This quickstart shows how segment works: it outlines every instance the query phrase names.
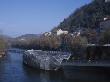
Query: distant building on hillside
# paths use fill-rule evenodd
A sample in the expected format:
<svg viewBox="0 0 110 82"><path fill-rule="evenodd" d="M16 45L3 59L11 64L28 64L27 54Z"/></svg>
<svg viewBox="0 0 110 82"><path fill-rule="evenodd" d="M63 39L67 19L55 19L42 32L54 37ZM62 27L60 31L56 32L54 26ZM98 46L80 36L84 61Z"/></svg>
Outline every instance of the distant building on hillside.
<svg viewBox="0 0 110 82"><path fill-rule="evenodd" d="M105 0L106 4L108 2L110 2L110 0Z"/></svg>
<svg viewBox="0 0 110 82"><path fill-rule="evenodd" d="M57 30L57 35L68 34L68 31L64 31L60 29Z"/></svg>
<svg viewBox="0 0 110 82"><path fill-rule="evenodd" d="M26 39L25 38L21 38L20 41L26 41Z"/></svg>
<svg viewBox="0 0 110 82"><path fill-rule="evenodd" d="M49 36L53 33L49 32L46 32L45 31L44 36Z"/></svg>
<svg viewBox="0 0 110 82"><path fill-rule="evenodd" d="M105 16L103 20L105 21L110 20L110 16L106 16L106 18Z"/></svg>
<svg viewBox="0 0 110 82"><path fill-rule="evenodd" d="M110 29L110 17L107 17L105 18L104 19L101 23L100 21L100 32L103 32L105 30Z"/></svg>
<svg viewBox="0 0 110 82"><path fill-rule="evenodd" d="M75 36L73 37L80 36L81 35L81 31L80 30L72 33L71 32L71 36Z"/></svg>

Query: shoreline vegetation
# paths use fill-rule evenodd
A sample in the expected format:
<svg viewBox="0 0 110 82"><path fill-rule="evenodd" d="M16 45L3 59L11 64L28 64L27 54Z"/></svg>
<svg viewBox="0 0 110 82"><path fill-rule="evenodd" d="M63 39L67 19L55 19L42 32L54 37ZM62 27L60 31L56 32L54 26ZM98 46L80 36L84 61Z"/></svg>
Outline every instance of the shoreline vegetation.
<svg viewBox="0 0 110 82"><path fill-rule="evenodd" d="M3 37L0 37L0 58L4 56L5 56L7 47L7 43Z"/></svg>

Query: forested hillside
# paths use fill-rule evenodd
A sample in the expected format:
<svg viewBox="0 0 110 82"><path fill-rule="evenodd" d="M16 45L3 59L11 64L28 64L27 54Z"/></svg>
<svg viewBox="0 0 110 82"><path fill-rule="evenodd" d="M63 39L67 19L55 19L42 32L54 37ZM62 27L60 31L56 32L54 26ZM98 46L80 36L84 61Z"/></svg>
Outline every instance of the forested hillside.
<svg viewBox="0 0 110 82"><path fill-rule="evenodd" d="M34 49L51 50L67 50L71 51L76 49L74 48L80 48L77 46L85 46L87 44L110 44L110 27L109 29L105 29L103 32L99 31L97 31L100 26L100 22L104 21L104 18L107 17L107 18L110 17L110 0L109 2L105 2L105 0L92 0L92 2L83 6L82 7L78 9L67 18L62 22L55 28L52 29L52 33L50 32L48 33L51 33L46 35L46 37L44 32L44 35L35 35L31 34L20 36L22 37L17 37L15 41L11 43L13 47L25 48ZM70 31L66 34L62 34L59 36L56 31L59 31L56 29L60 29L68 31ZM84 28L85 28L84 31L80 31ZM110 24L108 23L109 25L107 26L110 26ZM77 29L78 27L78 31L77 33Z"/></svg>
<svg viewBox="0 0 110 82"><path fill-rule="evenodd" d="M76 28L80 27L85 28L89 28L93 29L94 28L98 28L99 26L100 21L102 21L104 17L109 16L110 14L110 2L105 2L105 0L94 0L90 3L85 5L78 9L75 9L77 10L68 17L69 18L64 19L64 21L60 23L57 27L52 30L53 31L57 31L55 30L60 28L64 30L68 30L69 32L73 32Z"/></svg>

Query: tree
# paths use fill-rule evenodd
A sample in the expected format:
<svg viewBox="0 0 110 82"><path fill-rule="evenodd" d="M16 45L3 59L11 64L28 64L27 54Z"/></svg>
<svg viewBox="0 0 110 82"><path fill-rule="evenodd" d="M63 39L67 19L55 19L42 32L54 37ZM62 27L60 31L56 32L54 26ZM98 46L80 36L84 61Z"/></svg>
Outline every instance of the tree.
<svg viewBox="0 0 110 82"><path fill-rule="evenodd" d="M5 40L1 37L0 38L0 50L5 50L6 48L6 44Z"/></svg>
<svg viewBox="0 0 110 82"><path fill-rule="evenodd" d="M77 59L82 59L83 58L84 59L86 55L85 52L87 45L88 42L86 37L78 36L75 37L70 39L71 41L69 45L70 45L70 48L72 52L73 53L72 58Z"/></svg>
<svg viewBox="0 0 110 82"><path fill-rule="evenodd" d="M100 43L103 44L110 44L110 29L106 29L105 31L101 33L100 39Z"/></svg>

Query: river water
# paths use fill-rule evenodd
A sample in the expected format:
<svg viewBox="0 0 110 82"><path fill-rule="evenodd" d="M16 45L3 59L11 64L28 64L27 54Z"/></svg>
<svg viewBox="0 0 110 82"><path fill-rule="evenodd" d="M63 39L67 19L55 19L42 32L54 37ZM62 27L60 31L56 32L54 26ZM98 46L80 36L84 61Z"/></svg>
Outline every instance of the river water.
<svg viewBox="0 0 110 82"><path fill-rule="evenodd" d="M67 77L69 76L66 77L65 73L63 71L53 72L54 71L48 72L44 71L35 69L24 65L22 62L22 53L8 52L6 57L5 57L1 59L0 60L0 82L91 82L89 81L93 82L91 77L93 76L91 74L90 78L87 74L86 77L87 75L87 80L86 78L82 79L82 77L80 80L80 75L78 79L72 79L71 77L70 75L68 79ZM110 76L109 73L105 74L107 73L103 74L103 76L98 78L99 79L95 78L94 82L110 82L109 77ZM76 76L75 75L75 71L76 72L75 70L74 73L72 77ZM104 79L101 79L102 78Z"/></svg>

